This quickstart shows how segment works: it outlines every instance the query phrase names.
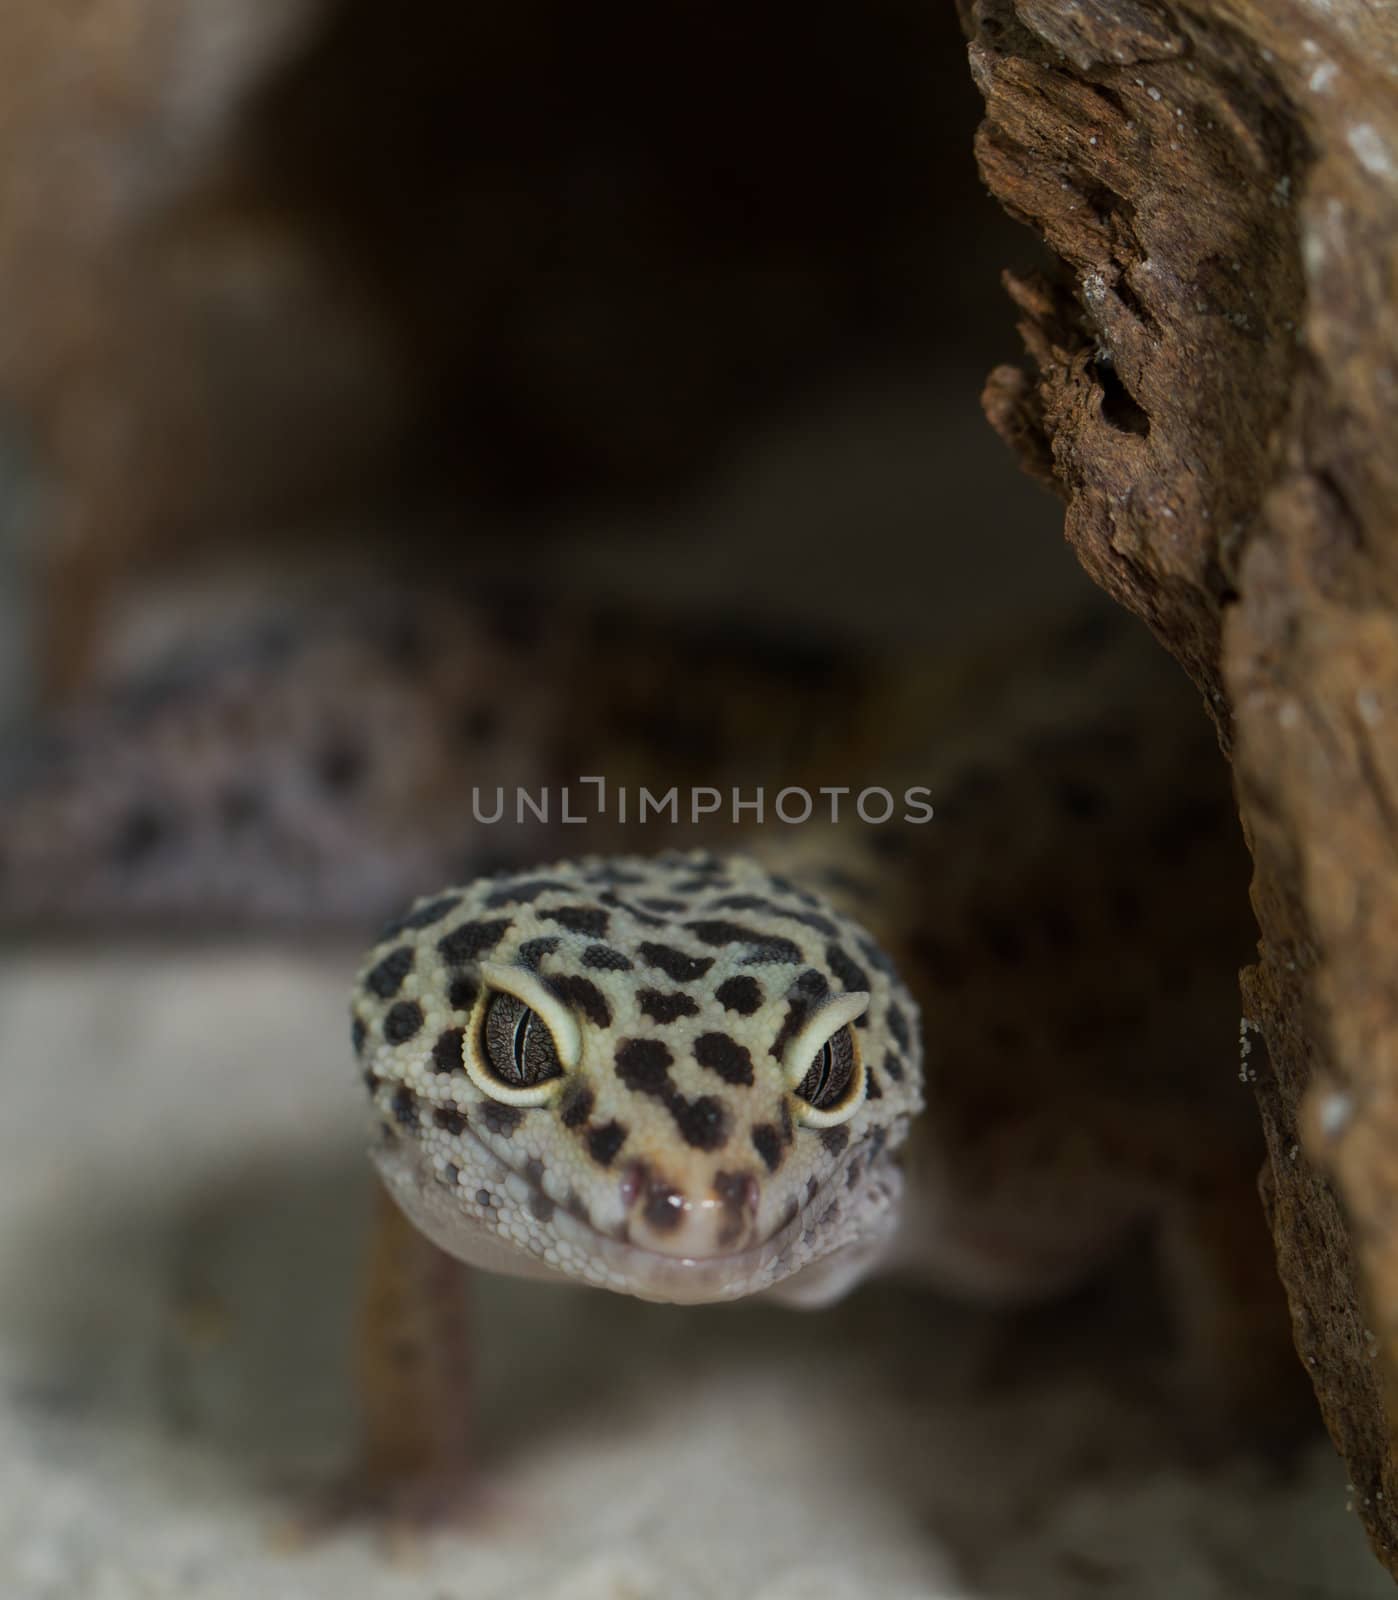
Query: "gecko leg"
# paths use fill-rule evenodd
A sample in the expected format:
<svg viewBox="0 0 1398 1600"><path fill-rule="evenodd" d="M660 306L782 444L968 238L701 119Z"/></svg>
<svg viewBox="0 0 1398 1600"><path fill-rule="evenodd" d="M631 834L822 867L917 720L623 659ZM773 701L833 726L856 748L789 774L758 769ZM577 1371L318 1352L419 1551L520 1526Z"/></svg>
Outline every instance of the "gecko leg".
<svg viewBox="0 0 1398 1600"><path fill-rule="evenodd" d="M344 1512L383 1516L391 1522L418 1525L445 1520L468 1504L472 1491L470 1344L465 1288L467 1271L415 1229L383 1190L379 1188L356 1330L355 1379L362 1419L358 1461L344 1493Z"/></svg>

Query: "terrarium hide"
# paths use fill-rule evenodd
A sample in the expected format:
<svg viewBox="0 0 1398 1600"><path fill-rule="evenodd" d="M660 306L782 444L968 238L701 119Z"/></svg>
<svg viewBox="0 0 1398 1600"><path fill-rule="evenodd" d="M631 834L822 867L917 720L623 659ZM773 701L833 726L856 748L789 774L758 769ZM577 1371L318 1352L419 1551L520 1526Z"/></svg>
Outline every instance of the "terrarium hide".
<svg viewBox="0 0 1398 1600"><path fill-rule="evenodd" d="M1242 1069L1256 1086L1270 1153L1262 1184L1300 1352L1352 1481L1354 1508L1390 1569L1398 1562L1393 1439L1398 1409L1398 981L1398 218L1398 16L1365 3L1096 4L1096 0L981 0L963 8L973 72L987 106L977 145L983 176L1008 210L1042 234L1061 265L1049 278L1008 278L1029 359L991 374L986 413L1025 464L1065 498L1067 537L1092 577L1144 620L1201 687L1231 762L1252 857L1260 958L1242 977Z"/></svg>

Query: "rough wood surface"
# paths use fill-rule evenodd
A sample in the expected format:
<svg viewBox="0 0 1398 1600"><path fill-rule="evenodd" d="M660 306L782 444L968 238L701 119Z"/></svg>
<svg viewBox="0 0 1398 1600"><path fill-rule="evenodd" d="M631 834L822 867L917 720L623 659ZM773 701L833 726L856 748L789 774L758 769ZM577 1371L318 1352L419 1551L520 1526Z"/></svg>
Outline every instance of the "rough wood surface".
<svg viewBox="0 0 1398 1600"><path fill-rule="evenodd" d="M1380 0L1199 0L1187 6L1132 0L965 0L971 66L988 108L977 142L982 174L1005 206L1041 234L1062 263L1051 279L1009 279L1029 360L992 373L984 398L990 419L1027 465L1065 497L1067 536L1091 576L1148 623L1203 689L1231 758L1253 861L1261 956L1243 977L1244 1031L1271 1157L1262 1183L1296 1335L1332 1436L1349 1467L1354 1505L1380 1558L1398 1574L1398 1479L1392 1450L1398 1409L1398 490L1398 10Z"/></svg>

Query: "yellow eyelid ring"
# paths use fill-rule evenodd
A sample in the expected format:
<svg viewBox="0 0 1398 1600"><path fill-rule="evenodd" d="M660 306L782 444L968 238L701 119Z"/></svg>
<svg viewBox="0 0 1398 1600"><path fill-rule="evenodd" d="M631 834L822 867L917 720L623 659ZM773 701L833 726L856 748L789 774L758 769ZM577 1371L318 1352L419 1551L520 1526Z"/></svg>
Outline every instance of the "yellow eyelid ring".
<svg viewBox="0 0 1398 1600"><path fill-rule="evenodd" d="M564 1081L560 1075L530 1086L512 1086L502 1082L481 1058L481 1031L487 1008L494 994L509 994L535 1013L548 1029L560 1065L566 1072L576 1066L581 1056L581 1036L577 1021L567 1007L550 990L538 974L521 967L489 962L479 964L482 987L463 1045L463 1066L476 1087L497 1102L521 1106L540 1105L556 1094Z"/></svg>
<svg viewBox="0 0 1398 1600"><path fill-rule="evenodd" d="M853 991L833 998L815 1012L792 1039L784 1055L783 1068L789 1085L794 1089L803 1082L819 1052L840 1030L850 1025L867 1010L870 1000L869 992ZM798 1120L805 1126L819 1128L835 1126L851 1118L864 1099L865 1069L857 1039L852 1036L854 1055L854 1078L839 1105L829 1110L821 1110L805 1101L799 1101Z"/></svg>

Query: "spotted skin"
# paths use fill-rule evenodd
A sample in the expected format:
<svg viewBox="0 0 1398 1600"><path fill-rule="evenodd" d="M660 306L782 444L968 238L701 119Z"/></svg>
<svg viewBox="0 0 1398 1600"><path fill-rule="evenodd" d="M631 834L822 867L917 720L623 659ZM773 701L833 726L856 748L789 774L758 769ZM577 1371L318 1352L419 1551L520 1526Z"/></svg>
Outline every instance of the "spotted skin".
<svg viewBox="0 0 1398 1600"><path fill-rule="evenodd" d="M847 954L871 939L865 929L807 891L778 882L750 858L679 853L553 864L537 875L485 879L420 904L390 928L366 961L354 996L352 1034L379 1124L374 1156L395 1198L432 1238L467 1261L564 1276L647 1299L725 1300L799 1282L805 1294L851 1256L866 1257L890 1239L902 1182L895 1159L922 1098L916 1002L889 966L868 971ZM496 990L481 976L481 961L538 976L578 1025L581 1052L542 1105L503 1106L467 1074L463 1056ZM854 1025L863 1058L880 1064L853 1114L837 1128L803 1126L809 1109L796 1093L810 1061L788 1062L788 1048L834 1003L853 993L869 996Z"/></svg>

